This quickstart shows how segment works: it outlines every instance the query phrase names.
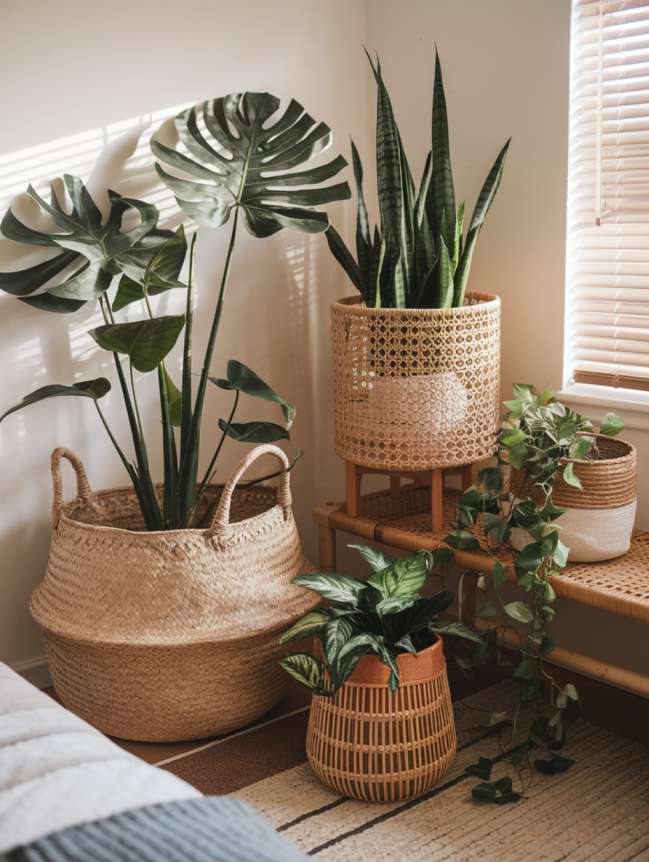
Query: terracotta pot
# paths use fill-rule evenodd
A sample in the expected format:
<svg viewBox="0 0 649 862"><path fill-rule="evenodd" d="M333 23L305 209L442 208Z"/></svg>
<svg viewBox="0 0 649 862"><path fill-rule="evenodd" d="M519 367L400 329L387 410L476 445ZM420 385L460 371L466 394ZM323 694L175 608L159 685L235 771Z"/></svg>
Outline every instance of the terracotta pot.
<svg viewBox="0 0 649 862"><path fill-rule="evenodd" d="M388 689L389 669L375 656L364 656L349 679L333 698L314 696L311 705L307 735L307 754L310 765L319 779L341 794L366 801L394 801L415 798L432 788L448 770L456 751L456 734L442 641L438 639L433 645L415 655L403 654L397 657L401 681L396 693Z"/></svg>

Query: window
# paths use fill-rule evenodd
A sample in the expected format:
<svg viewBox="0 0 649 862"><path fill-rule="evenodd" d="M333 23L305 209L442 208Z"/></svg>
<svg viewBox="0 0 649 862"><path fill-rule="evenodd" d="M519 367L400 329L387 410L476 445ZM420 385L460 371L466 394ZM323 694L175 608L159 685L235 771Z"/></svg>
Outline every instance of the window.
<svg viewBox="0 0 649 862"><path fill-rule="evenodd" d="M649 0L573 0L571 45L566 318L565 355L565 375L569 383L579 383L649 392Z"/></svg>

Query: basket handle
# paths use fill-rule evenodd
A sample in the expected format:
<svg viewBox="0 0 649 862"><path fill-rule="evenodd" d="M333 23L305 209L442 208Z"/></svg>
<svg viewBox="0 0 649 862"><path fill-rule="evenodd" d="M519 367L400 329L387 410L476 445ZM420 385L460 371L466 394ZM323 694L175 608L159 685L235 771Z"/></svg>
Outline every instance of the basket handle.
<svg viewBox="0 0 649 862"><path fill-rule="evenodd" d="M229 526L232 495L241 477L256 460L263 455L270 454L277 458L283 468L283 472L278 490L277 499L283 510L285 519L290 515L292 502L290 489L289 466L289 461L283 450L273 444L264 444L256 447L245 455L234 470L224 486L220 500L207 531L207 535L211 536L222 532Z"/></svg>
<svg viewBox="0 0 649 862"><path fill-rule="evenodd" d="M85 501L89 501L92 493L85 469L79 457L71 451L64 447L59 447L52 452L51 459L51 467L53 486L52 524L54 529L57 529L61 514L63 502L63 485L60 467L61 457L66 458L74 468L77 479L77 497Z"/></svg>

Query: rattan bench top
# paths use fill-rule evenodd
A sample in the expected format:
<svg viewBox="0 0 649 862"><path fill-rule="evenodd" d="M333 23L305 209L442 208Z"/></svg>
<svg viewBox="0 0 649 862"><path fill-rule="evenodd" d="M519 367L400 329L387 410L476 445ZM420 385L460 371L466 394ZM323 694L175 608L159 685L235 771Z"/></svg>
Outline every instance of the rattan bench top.
<svg viewBox="0 0 649 862"><path fill-rule="evenodd" d="M445 491L444 528L441 533L432 533L430 523L430 489L425 486L403 486L397 495L388 490L365 495L361 499L361 515L355 518L348 516L344 503L328 503L314 509L314 518L319 524L404 550L434 549L441 545L450 528L454 517L457 493ZM553 578L552 583L558 595L584 604L649 623L649 532L637 530L634 534L630 551L622 557L601 563L574 564L563 570L561 575ZM487 574L492 571L493 563L490 556L480 552L454 551L457 565ZM511 563L511 558L505 553L498 555L504 564ZM477 536L484 548L484 537L478 531Z"/></svg>

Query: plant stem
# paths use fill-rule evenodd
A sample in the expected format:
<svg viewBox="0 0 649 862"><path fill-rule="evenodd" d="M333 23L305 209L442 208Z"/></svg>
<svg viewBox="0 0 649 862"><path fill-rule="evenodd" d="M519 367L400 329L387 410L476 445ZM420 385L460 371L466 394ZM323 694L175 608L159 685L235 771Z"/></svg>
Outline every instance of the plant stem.
<svg viewBox="0 0 649 862"><path fill-rule="evenodd" d="M197 494L197 502L202 494L206 485L208 484L212 477L212 471L227 435L225 429L221 435L219 442L207 468ZM235 390L235 399L226 424L229 426L233 419L238 405L240 394L239 390Z"/></svg>
<svg viewBox="0 0 649 862"><path fill-rule="evenodd" d="M105 417L97 401L94 400L95 407L102 423L112 443L129 475L131 475L132 467L129 462L111 430Z"/></svg>
<svg viewBox="0 0 649 862"><path fill-rule="evenodd" d="M140 440L144 438L142 422L138 404L134 378L133 365L129 360L129 374L132 397Z"/></svg>
<svg viewBox="0 0 649 862"><path fill-rule="evenodd" d="M190 430L182 458L179 485L179 510L181 522L185 523L188 514L192 507L194 497L198 467L198 460L200 436L200 428L208 376L221 317L223 306L225 290L227 286L238 221L239 208L236 206L233 220L233 224L221 281L218 299L212 323L205 354L193 412Z"/></svg>
<svg viewBox="0 0 649 862"><path fill-rule="evenodd" d="M193 303L194 285L194 260L197 231L191 239L187 294L186 301L185 326L181 389L182 398L181 415L181 463L185 456L187 440L191 428L192 410L191 376L192 356Z"/></svg>

